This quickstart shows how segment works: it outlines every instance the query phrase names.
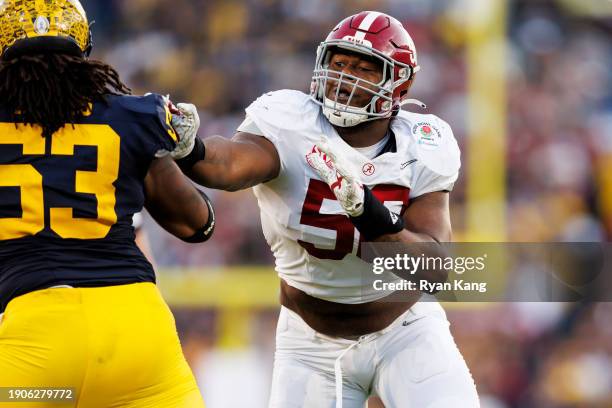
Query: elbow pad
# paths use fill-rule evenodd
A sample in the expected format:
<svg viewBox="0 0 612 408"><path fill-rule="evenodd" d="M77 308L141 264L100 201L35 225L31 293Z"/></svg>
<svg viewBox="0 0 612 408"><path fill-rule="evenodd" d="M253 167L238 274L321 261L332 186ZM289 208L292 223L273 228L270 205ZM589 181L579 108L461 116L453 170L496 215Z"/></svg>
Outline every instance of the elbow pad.
<svg viewBox="0 0 612 408"><path fill-rule="evenodd" d="M203 226L197 230L195 234L189 237L181 238L184 242L191 243L201 243L207 241L212 235L214 231L215 225L215 216L214 209L210 200L208 196L202 191L198 190L207 205L209 214L207 223Z"/></svg>

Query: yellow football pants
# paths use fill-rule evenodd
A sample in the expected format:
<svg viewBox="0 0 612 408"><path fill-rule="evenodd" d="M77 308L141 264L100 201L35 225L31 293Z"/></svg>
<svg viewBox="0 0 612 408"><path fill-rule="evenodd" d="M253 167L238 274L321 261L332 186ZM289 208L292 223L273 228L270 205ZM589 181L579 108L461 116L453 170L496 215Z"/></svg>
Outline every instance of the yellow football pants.
<svg viewBox="0 0 612 408"><path fill-rule="evenodd" d="M33 408L110 408L117 407L140 408L203 408L204 404L192 373L183 355L176 331L174 318L155 285L150 282L126 285L94 288L54 288L32 292L14 299L7 306L0 328L0 387L74 388L76 397L69 403L47 402L0 402L0 407Z"/></svg>

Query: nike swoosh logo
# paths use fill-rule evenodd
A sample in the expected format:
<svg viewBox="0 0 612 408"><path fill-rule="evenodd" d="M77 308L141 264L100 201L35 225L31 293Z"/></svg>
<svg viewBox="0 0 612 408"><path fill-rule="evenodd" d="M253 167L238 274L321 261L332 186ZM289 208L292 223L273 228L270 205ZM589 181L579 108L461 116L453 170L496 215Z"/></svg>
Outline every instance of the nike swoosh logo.
<svg viewBox="0 0 612 408"><path fill-rule="evenodd" d="M401 164L401 168L402 170L404 169L408 166L418 161L418 159L413 159L407 162L405 162Z"/></svg>
<svg viewBox="0 0 612 408"><path fill-rule="evenodd" d="M420 320L426 316L422 316L410 321L403 321L402 326L408 326Z"/></svg>

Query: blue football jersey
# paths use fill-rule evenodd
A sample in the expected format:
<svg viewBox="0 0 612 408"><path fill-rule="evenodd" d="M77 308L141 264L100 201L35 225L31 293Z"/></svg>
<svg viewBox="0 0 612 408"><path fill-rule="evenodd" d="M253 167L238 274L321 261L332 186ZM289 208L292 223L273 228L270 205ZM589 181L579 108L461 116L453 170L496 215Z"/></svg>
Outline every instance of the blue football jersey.
<svg viewBox="0 0 612 408"><path fill-rule="evenodd" d="M78 123L67 125L47 139L43 137L40 127L12 123L0 103L0 313L11 299L37 289L58 285L69 285L77 287L114 285L156 280L152 268L135 244L132 216L143 209L144 201L144 180L150 164L159 150L173 150L177 137L171 125L171 115L161 95L151 94L145 97L108 95L106 102L94 103Z"/></svg>

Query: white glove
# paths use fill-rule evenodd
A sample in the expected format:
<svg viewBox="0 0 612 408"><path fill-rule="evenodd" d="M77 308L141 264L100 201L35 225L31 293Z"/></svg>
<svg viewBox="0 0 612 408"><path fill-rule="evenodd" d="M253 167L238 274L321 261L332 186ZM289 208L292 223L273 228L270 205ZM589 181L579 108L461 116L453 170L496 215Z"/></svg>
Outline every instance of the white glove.
<svg viewBox="0 0 612 408"><path fill-rule="evenodd" d="M171 157L176 160L184 158L192 152L200 125L200 121L196 106L192 104L180 103L175 106L179 112L178 114L172 113L172 125L178 137L178 142L174 150L170 152Z"/></svg>
<svg viewBox="0 0 612 408"><path fill-rule="evenodd" d="M332 151L326 141L323 140L314 147L313 151L306 156L307 161L310 166L314 168L321 178L324 181L329 185L341 206L350 217L357 217L364 213L364 193L363 186L349 169L342 157Z"/></svg>
<svg viewBox="0 0 612 408"><path fill-rule="evenodd" d="M157 151L155 156L159 158L169 155L176 160L183 158L191 153L195 145L195 140L200 125L200 121L197 109L193 104L180 103L175 106L170 100L169 94L162 97L172 116L171 124L177 135L178 141L174 149L170 151L164 149ZM152 94L148 93L145 96Z"/></svg>

